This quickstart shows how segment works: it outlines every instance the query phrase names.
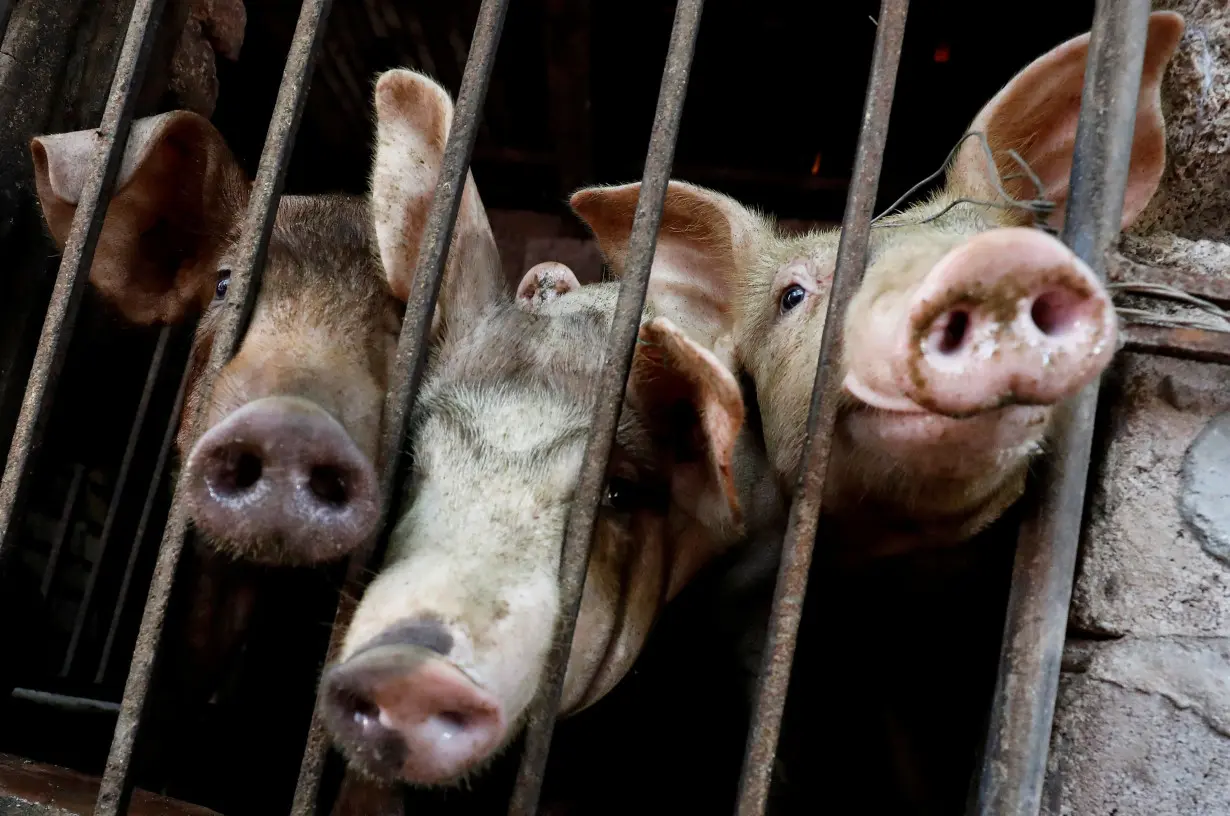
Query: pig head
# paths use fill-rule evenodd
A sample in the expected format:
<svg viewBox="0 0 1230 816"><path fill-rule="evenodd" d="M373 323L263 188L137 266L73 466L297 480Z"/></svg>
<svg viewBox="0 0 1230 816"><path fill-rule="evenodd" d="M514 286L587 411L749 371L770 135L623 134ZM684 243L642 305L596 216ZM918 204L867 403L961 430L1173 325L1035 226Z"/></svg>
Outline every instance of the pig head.
<svg viewBox="0 0 1230 816"><path fill-rule="evenodd" d="M979 112L969 130L983 134L994 155L993 167L977 138L966 139L949 169L943 189L926 201L873 225L865 276L844 317L843 390L824 505L860 548L882 551L963 541L990 523L1020 496L1030 458L1044 448L1054 406L1102 374L1118 345L1117 321L1110 297L1088 267L1023 209L991 207L976 202L1001 202L997 182L1016 200L1045 199L1055 204L1044 225L1062 228L1089 40L1085 34L1059 46L1021 71ZM785 237L769 219L719 193L684 183L671 182L654 265L673 269L675 300L693 297L728 308L706 316L713 331L733 330L736 362L753 379L768 451L783 488L792 491L797 477L839 238L838 229ZM1150 17L1122 225L1131 225L1153 194L1163 171L1165 140L1158 84L1184 30L1183 19L1172 12L1157 12ZM573 208L590 226L608 257L618 263L627 243L638 185L584 189L573 196ZM1041 190L1008 154L1014 149L1039 179Z"/></svg>
<svg viewBox="0 0 1230 816"><path fill-rule="evenodd" d="M374 776L424 785L449 784L477 771L515 736L540 683L559 615L558 576L566 517L578 480L618 287L612 281L583 287L562 264L540 264L525 275L515 294L505 292L496 246L472 177L467 176L452 252L463 261L446 273L438 304L439 336L410 420L411 474L383 565L356 610L338 659L323 675L319 702L326 724L353 767ZM573 713L601 698L629 669L660 610L704 563L743 533L750 515L782 506L765 468L755 472L739 387L725 363L659 312L653 297L647 305L610 463L565 683L563 710ZM415 254L407 250L425 222L453 112L447 92L417 73L396 69L381 76L374 91L378 137L372 181L372 204L384 262L395 291L407 290Z"/></svg>
<svg viewBox="0 0 1230 816"><path fill-rule="evenodd" d="M236 356L222 370L204 413L204 431L195 444L183 420L176 443L188 477L187 505L195 526L217 551L264 562L303 563L330 560L352 550L374 531L379 509L374 465L384 397L401 321L401 307L385 280L365 198L323 195L281 197L252 320ZM214 126L193 112L177 111L134 122L90 272L90 282L127 320L139 324L177 323L201 312L191 356L190 382L183 417L190 417L201 399L201 378L225 302L251 185ZM68 234L96 139L94 130L37 137L31 144L38 193L51 234L62 248Z"/></svg>

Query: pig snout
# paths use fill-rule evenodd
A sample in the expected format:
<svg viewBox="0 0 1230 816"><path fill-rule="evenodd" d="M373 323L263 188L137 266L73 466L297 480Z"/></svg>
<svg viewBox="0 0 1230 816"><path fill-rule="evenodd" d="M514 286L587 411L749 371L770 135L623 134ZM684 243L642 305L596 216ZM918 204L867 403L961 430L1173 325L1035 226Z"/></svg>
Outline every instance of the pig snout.
<svg viewBox="0 0 1230 816"><path fill-rule="evenodd" d="M899 354L897 378L905 396L927 409L950 416L965 416L1013 404L1049 405L1076 393L1104 369L1116 349L1117 322L1110 297L1088 267L1057 239L1032 228L1006 228L983 233L952 250L931 269L907 306L904 345Z"/></svg>
<svg viewBox="0 0 1230 816"><path fill-rule="evenodd" d="M452 638L440 627L429 624L409 624L390 630L326 672L322 680L321 707L325 724L347 756L370 774L389 781L401 780L420 785L443 784L457 779L484 762L502 742L506 729L501 703L446 658Z"/></svg>
<svg viewBox="0 0 1230 816"><path fill-rule="evenodd" d="M255 560L283 563L324 561L351 552L373 533L378 519L379 500L374 469L338 421L314 403L294 397L268 397L243 405L205 433L191 451L185 466L188 472L188 501L194 522L207 534L227 541Z"/></svg>

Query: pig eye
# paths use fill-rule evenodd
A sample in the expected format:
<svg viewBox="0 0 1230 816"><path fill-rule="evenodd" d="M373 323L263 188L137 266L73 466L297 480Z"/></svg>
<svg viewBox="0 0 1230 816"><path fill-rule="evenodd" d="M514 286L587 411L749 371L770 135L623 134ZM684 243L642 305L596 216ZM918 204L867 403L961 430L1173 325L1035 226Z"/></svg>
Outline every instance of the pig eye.
<svg viewBox="0 0 1230 816"><path fill-rule="evenodd" d="M638 487L632 480L616 477L612 477L606 484L601 506L609 508L618 512L626 512L632 509L636 503L638 495Z"/></svg>
<svg viewBox="0 0 1230 816"><path fill-rule="evenodd" d="M791 311L801 304L806 299L806 291L800 284L792 284L783 292L780 302L780 308L782 315Z"/></svg>
<svg viewBox="0 0 1230 816"><path fill-rule="evenodd" d="M228 268L221 268L218 272L218 278L215 291L215 300L219 301L225 298L228 290L232 271Z"/></svg>

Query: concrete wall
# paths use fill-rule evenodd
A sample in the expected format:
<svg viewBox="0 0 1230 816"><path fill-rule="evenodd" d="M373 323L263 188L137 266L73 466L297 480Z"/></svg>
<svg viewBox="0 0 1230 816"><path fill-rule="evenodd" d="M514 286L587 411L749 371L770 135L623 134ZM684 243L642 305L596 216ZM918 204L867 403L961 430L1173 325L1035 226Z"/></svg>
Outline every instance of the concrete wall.
<svg viewBox="0 0 1230 816"><path fill-rule="evenodd" d="M1218 443L1211 421L1230 433L1230 367L1125 354L1105 382L1100 433L1056 714L1043 813L1054 816L1224 816L1230 813L1230 554L1226 514L1189 521L1181 508L1194 489L1207 501L1219 491L1230 503L1230 459L1197 461L1185 468L1185 458ZM1119 247L1127 260L1174 271L1176 278L1197 282L1230 279L1230 79L1230 9L1224 1L1158 0L1153 7L1174 9L1186 16L1187 32L1162 88L1168 129L1168 165L1162 188L1133 233Z"/></svg>

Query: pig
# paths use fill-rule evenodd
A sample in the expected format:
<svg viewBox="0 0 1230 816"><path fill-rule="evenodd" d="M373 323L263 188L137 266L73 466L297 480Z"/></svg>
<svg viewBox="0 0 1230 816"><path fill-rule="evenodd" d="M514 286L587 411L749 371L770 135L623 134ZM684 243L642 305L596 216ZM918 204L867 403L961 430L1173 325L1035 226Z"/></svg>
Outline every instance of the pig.
<svg viewBox="0 0 1230 816"><path fill-rule="evenodd" d="M1045 447L1055 406L1101 375L1118 346L1117 320L1110 296L1085 263L1046 230L1062 228L1089 40L1087 33L1058 46L1022 70L980 110L967 132L984 134L995 158L992 169L977 138L966 139L949 167L944 188L925 201L876 223L872 228L865 277L845 313L841 363L842 391L823 506L863 555L885 554L966 541L996 519L1021 496L1029 462ZM835 228L789 237L777 232L773 220L713 190L674 180L670 185L654 262L715 307L704 316L711 334L732 333L735 364L752 378L773 470L785 491L795 488L839 239ZM1151 14L1121 227L1132 226L1158 187L1165 161L1165 136L1158 84L1184 30L1184 19L1170 11ZM617 264L626 250L639 184L581 189L571 199L573 209L589 226L607 257ZM981 206L978 202L1000 202L995 180L1016 200L1045 199L1057 206L1038 223L1030 210ZM1014 148L1038 177L1041 190L1007 153Z"/></svg>
<svg viewBox="0 0 1230 816"><path fill-rule="evenodd" d="M235 357L222 369L204 413L204 431L194 444L188 422L181 421L176 447L187 476L187 505L192 521L212 551L261 563L304 564L330 561L352 551L375 532L380 509L375 463L386 387L390 374L404 307L386 283L367 201L362 195L281 196L251 323ZM182 418L190 417L201 400L201 380L226 298L251 184L218 131L205 119L186 110L135 120L89 274L91 285L124 319L138 325L175 324L200 314L190 358L191 373ZM36 137L31 144L37 191L49 232L64 247L97 138L93 130Z"/></svg>
<svg viewBox="0 0 1230 816"><path fill-rule="evenodd" d="M352 768L368 776L426 787L453 785L476 774L514 738L540 686L560 611L557 582L565 524L581 465L619 285L614 280L582 286L567 266L547 263L528 270L512 296L505 291L498 252L473 177L467 174L452 251L460 261L445 274L437 307L438 335L410 420L411 471L383 564L358 605L336 660L322 674L319 697L322 719ZM608 472L563 689L562 712L580 712L604 696L628 671L659 613L701 566L782 505L757 436L745 432L742 393L726 359L663 312L662 282L647 299ZM394 70L381 75L375 87L377 138L370 196L384 265L394 291L409 287L417 249L452 117L452 103L446 91L416 71ZM672 307L675 315L713 307L692 298Z"/></svg>

